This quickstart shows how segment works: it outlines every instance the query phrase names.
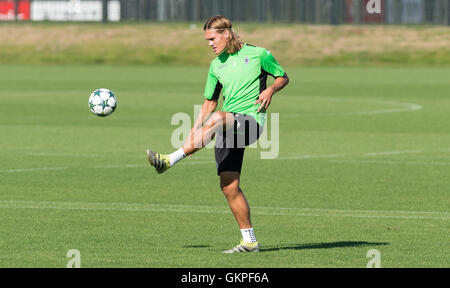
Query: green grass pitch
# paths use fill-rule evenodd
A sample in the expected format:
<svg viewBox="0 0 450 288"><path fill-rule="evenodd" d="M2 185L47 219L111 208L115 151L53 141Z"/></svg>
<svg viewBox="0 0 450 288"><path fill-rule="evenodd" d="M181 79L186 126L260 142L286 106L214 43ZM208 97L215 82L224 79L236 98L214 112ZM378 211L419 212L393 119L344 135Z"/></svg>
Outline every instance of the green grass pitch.
<svg viewBox="0 0 450 288"><path fill-rule="evenodd" d="M279 156L274 160L260 159L261 152L269 150L263 147L246 150L241 185L250 205L256 234L263 253L225 255L220 252L237 244L241 237L236 223L219 188L212 149L205 149L159 176L147 163L145 149L150 147L162 152L172 152L171 134L180 125L171 125L172 116L180 111L193 117L195 104L202 104L207 67L80 66L0 66L0 267L65 267L70 259L65 255L71 248L80 251L82 267L366 267L371 258L366 255L371 248L379 250L381 267L450 267L450 261L450 68L287 68L292 83L275 97L268 113L279 113ZM104 119L89 113L88 98L93 89L110 88L117 96L118 106L113 115Z"/></svg>

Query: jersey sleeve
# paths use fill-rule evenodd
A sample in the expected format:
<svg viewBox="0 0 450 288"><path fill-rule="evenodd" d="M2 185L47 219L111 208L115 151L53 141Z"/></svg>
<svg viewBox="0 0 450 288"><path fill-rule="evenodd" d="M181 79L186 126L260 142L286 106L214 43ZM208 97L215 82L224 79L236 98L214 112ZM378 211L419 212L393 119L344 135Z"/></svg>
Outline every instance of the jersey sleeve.
<svg viewBox="0 0 450 288"><path fill-rule="evenodd" d="M281 65L279 64L269 50L263 49L260 55L261 65L262 69L275 78L278 77L283 77L285 74L285 72Z"/></svg>
<svg viewBox="0 0 450 288"><path fill-rule="evenodd" d="M211 64L209 70L205 88L204 95L206 99L213 100L217 100L219 97L222 87L222 85L217 78L214 73L213 66L212 62Z"/></svg>

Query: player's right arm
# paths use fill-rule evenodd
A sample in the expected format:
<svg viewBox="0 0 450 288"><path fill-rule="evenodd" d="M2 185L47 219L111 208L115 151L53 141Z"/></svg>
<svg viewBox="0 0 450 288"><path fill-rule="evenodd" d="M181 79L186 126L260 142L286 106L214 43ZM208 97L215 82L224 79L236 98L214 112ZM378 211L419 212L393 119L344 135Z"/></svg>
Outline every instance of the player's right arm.
<svg viewBox="0 0 450 288"><path fill-rule="evenodd" d="M213 63L211 63L208 73L208 75L205 87L204 95L205 99L196 121L193 126L191 130L191 136L197 129L201 129L206 120L207 120L216 109L218 105L218 100L222 87L222 85L214 74L214 70Z"/></svg>

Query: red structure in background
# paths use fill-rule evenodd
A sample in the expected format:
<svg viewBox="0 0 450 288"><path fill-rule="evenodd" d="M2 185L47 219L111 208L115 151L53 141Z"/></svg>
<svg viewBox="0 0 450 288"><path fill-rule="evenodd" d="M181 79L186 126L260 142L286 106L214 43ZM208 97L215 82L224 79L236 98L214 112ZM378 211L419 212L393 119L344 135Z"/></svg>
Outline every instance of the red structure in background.
<svg viewBox="0 0 450 288"><path fill-rule="evenodd" d="M17 18L16 20L15 9L15 1L10 0L6 1L2 1L0 0L0 21L4 21L25 20L30 20L30 1L28 0L22 0L18 1Z"/></svg>
<svg viewBox="0 0 450 288"><path fill-rule="evenodd" d="M345 23L353 23L357 22L358 16L361 24L370 23L385 23L385 0L380 0L381 8L381 13L376 13L370 14L367 9L367 6L370 0L362 0L364 1L358 0L346 0L345 9L346 9L345 14ZM356 11L357 7L355 1L359 1L363 2L359 5L360 11Z"/></svg>

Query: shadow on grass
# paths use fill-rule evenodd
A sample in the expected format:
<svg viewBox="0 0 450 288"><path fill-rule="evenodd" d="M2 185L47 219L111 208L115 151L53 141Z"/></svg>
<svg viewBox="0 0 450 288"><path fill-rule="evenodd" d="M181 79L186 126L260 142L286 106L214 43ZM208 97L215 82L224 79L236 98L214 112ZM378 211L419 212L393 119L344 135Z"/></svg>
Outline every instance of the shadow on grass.
<svg viewBox="0 0 450 288"><path fill-rule="evenodd" d="M213 246L210 245L191 245L187 246L183 246L183 248L209 248Z"/></svg>
<svg viewBox="0 0 450 288"><path fill-rule="evenodd" d="M283 250L296 250L319 249L339 248L354 247L378 246L383 245L388 245L391 243L381 242L377 242L355 241L343 241L341 242L317 243L313 243L299 244L290 246L278 247L272 247L268 246L268 248L263 248L259 250L262 252L276 251ZM208 248L213 247L210 245L190 245L186 246L183 246L183 248Z"/></svg>
<svg viewBox="0 0 450 288"><path fill-rule="evenodd" d="M318 243L313 243L301 244L290 246L281 247L265 248L260 249L261 252L277 251L282 250L296 250L319 249L339 248L354 247L362 247L371 246L388 245L391 243L381 242L376 242L356 241L344 241L340 242Z"/></svg>

